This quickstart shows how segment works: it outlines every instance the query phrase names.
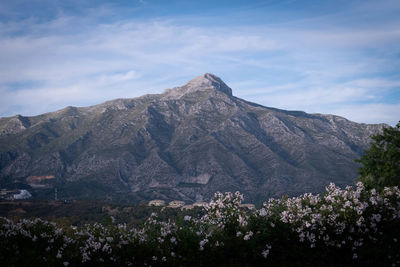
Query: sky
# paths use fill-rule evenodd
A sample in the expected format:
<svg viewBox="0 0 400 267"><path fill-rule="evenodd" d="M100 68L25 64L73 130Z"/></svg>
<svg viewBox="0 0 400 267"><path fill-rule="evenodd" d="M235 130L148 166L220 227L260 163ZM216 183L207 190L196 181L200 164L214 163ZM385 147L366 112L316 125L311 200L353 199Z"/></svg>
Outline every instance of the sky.
<svg viewBox="0 0 400 267"><path fill-rule="evenodd" d="M162 93L165 89L180 86L205 72L217 75L231 87L235 96L266 106L289 110L299 110L311 113L335 114L360 123L384 123L395 125L400 119L400 15L400 0L301 0L247 0L196 0L117 0L113 1L89 0L1 0L0 5L0 117L19 115L31 116L53 111L69 106L85 106L98 104L111 99L136 97L151 93Z"/></svg>

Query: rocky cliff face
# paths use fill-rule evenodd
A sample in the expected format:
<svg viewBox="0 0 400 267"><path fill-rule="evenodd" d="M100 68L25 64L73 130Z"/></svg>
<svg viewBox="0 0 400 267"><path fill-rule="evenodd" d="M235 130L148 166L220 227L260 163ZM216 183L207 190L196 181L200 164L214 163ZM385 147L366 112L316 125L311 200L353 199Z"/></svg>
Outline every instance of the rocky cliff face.
<svg viewBox="0 0 400 267"><path fill-rule="evenodd" d="M192 201L207 199L217 191L241 191L250 203L285 194L296 195L306 192L318 192L331 181L341 186L351 184L357 176L357 166L353 159L359 158L369 145L371 135L380 131L384 125L358 124L337 116L288 111L265 107L234 97L230 88L219 78L211 74L203 74L183 86L167 90L161 94L144 96L132 99L118 99L94 106L81 108L71 107L34 117L17 116L0 119L0 187L16 186L30 188L29 182L34 177L44 176L55 177L42 182L43 186L33 189L35 197L53 197L53 188L57 187L59 198L110 198L116 200L138 201L152 199L177 199Z"/></svg>

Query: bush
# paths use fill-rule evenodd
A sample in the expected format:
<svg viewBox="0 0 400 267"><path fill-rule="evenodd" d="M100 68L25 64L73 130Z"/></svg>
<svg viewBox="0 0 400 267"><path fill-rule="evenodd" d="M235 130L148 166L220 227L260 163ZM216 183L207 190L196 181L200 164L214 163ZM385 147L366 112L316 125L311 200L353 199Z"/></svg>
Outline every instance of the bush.
<svg viewBox="0 0 400 267"><path fill-rule="evenodd" d="M59 229L55 224L38 219L22 221L15 223L4 218L0 218L0 260L3 266L41 265L46 266L238 266L322 266L386 266L400 264L400 190L396 187L386 187L379 193L375 189L367 190L360 181L355 188L347 187L343 190L330 183L323 195L306 194L292 198L271 199L259 209L251 212L239 207L243 197L240 193L217 193L214 198L205 208L205 214L198 217L189 216L179 217L176 221L162 220L155 214L151 215L145 223L135 228L130 228L125 225L109 225L93 224L78 228Z"/></svg>
<svg viewBox="0 0 400 267"><path fill-rule="evenodd" d="M365 184L367 188L375 188L379 191L383 190L385 186L400 186L400 122L394 127L383 128L383 133L372 136L373 141L370 148L357 162L361 163L362 165L359 169L359 173L360 175L359 180Z"/></svg>

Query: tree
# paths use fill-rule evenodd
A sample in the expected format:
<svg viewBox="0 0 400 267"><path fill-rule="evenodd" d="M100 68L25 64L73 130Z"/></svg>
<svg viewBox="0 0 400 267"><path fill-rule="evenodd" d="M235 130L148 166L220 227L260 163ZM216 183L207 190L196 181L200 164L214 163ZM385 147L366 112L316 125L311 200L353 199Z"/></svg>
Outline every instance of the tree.
<svg viewBox="0 0 400 267"><path fill-rule="evenodd" d="M358 169L360 176L358 180L364 183L367 188L376 188L379 192L386 186L400 186L400 120L396 127L390 127L384 128L382 133L372 136L373 141L369 150L365 151L365 154L357 161L363 165Z"/></svg>

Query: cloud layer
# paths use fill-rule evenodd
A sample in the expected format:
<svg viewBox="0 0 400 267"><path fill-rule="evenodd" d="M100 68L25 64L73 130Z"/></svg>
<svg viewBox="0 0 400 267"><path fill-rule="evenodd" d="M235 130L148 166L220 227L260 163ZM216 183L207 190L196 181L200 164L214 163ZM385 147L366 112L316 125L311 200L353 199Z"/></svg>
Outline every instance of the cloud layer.
<svg viewBox="0 0 400 267"><path fill-rule="evenodd" d="M385 122L394 125L400 118L400 55L400 20L390 16L383 17L379 14L400 9L400 5L389 1L376 12L377 6L370 2L338 12L303 18L288 19L280 23L234 23L226 19L200 15L188 17L180 16L148 17L144 18L116 17L117 8L104 5L86 10L83 15L62 13L43 21L34 17L2 20L0 27L0 116L8 116L16 114L33 115L55 110L68 105L82 106L95 104L114 98L139 96L143 94L161 92L165 89L183 84L192 78L205 72L211 72L221 77L232 87L234 95L268 106L309 112L337 114L358 122L373 123ZM364 23L365 17L376 20L370 24ZM249 10L245 16L251 16L255 10Z"/></svg>

